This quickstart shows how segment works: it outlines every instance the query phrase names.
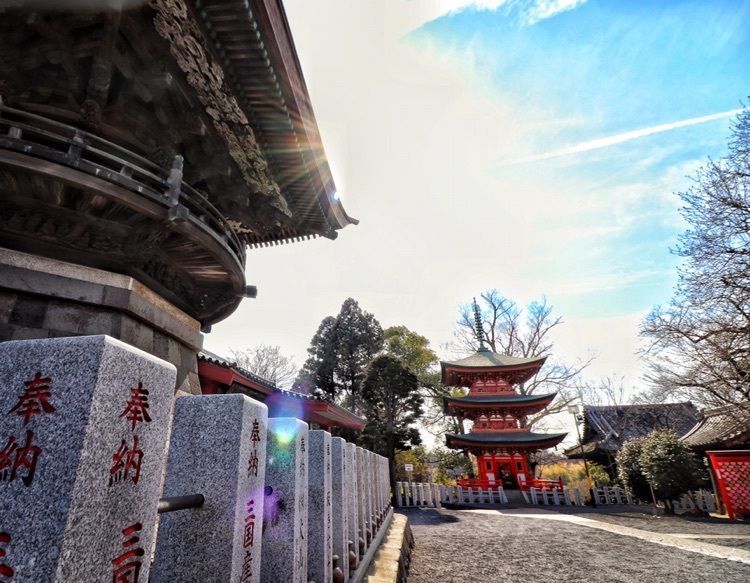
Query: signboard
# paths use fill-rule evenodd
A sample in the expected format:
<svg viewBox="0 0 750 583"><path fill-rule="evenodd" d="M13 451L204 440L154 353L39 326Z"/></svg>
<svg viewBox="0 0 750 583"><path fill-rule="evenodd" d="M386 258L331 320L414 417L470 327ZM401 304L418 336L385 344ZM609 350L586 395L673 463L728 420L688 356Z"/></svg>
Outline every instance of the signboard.
<svg viewBox="0 0 750 583"><path fill-rule="evenodd" d="M408 464L408 463L404 465L404 468L406 472L413 472L413 464Z"/></svg>

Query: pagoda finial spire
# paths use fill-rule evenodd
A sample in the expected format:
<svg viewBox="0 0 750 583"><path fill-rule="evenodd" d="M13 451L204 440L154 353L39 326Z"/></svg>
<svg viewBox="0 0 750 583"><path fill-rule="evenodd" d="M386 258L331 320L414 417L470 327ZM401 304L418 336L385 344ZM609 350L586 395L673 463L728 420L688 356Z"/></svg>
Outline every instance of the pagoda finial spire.
<svg viewBox="0 0 750 583"><path fill-rule="evenodd" d="M481 317L480 310L475 297L473 299L474 314L475 326L475 332L477 339L479 342L479 351L486 351L487 349L484 344L483 334L483 330Z"/></svg>

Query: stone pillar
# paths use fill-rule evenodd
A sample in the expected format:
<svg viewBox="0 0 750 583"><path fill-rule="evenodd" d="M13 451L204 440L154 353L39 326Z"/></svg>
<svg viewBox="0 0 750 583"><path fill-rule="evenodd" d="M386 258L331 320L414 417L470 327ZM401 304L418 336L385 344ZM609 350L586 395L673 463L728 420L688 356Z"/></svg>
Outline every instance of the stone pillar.
<svg viewBox="0 0 750 583"><path fill-rule="evenodd" d="M260 581L261 535L263 522L264 486L268 416L266 405L239 394L209 396L186 396L176 400L167 472L163 496L168 497L202 493L206 501L200 509L173 512L162 515L159 526L157 550L151 581L155 583L178 581L239 581L247 583Z"/></svg>
<svg viewBox="0 0 750 583"><path fill-rule="evenodd" d="M319 430L310 430L309 435L308 504L308 532L307 557L308 573L307 580L317 582L329 582L332 578L333 530L332 515L332 492L331 435L327 431Z"/></svg>
<svg viewBox="0 0 750 583"><path fill-rule="evenodd" d="M269 418L266 464L264 514L261 566L261 583L276 583L282 581L292 583L307 583L308 497L308 463L309 449L307 424L295 418Z"/></svg>
<svg viewBox="0 0 750 583"><path fill-rule="evenodd" d="M383 479L385 483L386 494L385 499L385 507L390 508L392 504L394 498L393 493L391 490L391 474L390 472L388 458L383 458Z"/></svg>
<svg viewBox="0 0 750 583"><path fill-rule="evenodd" d="M379 527L380 509L381 485L379 479L379 473L378 469L379 463L379 455L373 452L371 455L371 477L373 496L373 508L374 522L376 527Z"/></svg>
<svg viewBox="0 0 750 583"><path fill-rule="evenodd" d="M349 515L347 477L348 464L346 446L346 442L341 437L332 437L331 442L331 464L332 470L331 477L333 506L332 507L333 528L332 539L332 552L339 557L339 566L346 579L348 579L349 568L348 553L349 528L348 523Z"/></svg>
<svg viewBox="0 0 750 583"><path fill-rule="evenodd" d="M197 353L201 350L203 339L198 322L138 281L129 276L7 249L0 247L0 341L88 335L108 335L173 364L177 369L176 388L188 393L201 394L197 373Z"/></svg>
<svg viewBox="0 0 750 583"><path fill-rule="evenodd" d="M365 483L365 450L359 446L356 448L357 482L357 494L359 525L359 538L363 540L366 549L369 539L367 532L368 523L367 512L367 498L366 493L367 489ZM361 557L364 553L362 550L358 548L358 552Z"/></svg>
<svg viewBox="0 0 750 583"><path fill-rule="evenodd" d="M365 483L367 512L367 520L369 525L370 541L368 541L368 546L377 529L374 518L374 502L373 497L374 487L372 477L372 465L373 455L371 451L365 449L365 462L364 466L365 472Z"/></svg>
<svg viewBox="0 0 750 583"><path fill-rule="evenodd" d="M176 375L174 366L107 336L95 336L0 343L0 531L4 536L2 564L13 582L76 581L148 580L165 450Z"/></svg>
<svg viewBox="0 0 750 583"><path fill-rule="evenodd" d="M352 541L352 549L355 557L358 557L359 531L360 526L358 509L359 507L359 493L357 481L357 446L351 443L345 443L346 459L346 498L348 510L348 541ZM346 572L345 577L348 581L348 575ZM349 564L351 569L352 563Z"/></svg>

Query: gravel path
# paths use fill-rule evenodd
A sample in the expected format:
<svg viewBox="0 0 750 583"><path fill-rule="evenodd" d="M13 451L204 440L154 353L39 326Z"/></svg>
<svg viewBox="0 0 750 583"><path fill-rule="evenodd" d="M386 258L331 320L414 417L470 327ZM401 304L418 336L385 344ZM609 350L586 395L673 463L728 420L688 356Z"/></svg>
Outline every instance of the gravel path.
<svg viewBox="0 0 750 583"><path fill-rule="evenodd" d="M747 583L750 579L750 565L702 555L557 520L503 515L498 513L425 509L415 509L404 512L409 518L416 542L408 583L493 583L497 582L530 583L549 581L591 583L691 583ZM587 518L600 518L589 514ZM639 528L635 523L627 526Z"/></svg>

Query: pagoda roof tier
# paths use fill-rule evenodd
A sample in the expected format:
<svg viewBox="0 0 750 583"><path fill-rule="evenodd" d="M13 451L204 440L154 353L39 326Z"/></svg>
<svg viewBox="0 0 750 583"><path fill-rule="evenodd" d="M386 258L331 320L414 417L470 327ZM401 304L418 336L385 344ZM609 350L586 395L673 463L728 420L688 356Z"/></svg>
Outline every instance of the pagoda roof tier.
<svg viewBox="0 0 750 583"><path fill-rule="evenodd" d="M455 361L445 361L441 363L442 383L449 386L470 386L476 376L483 376L489 373L498 373L510 382L517 383L525 382L539 370L545 361L547 357L527 358L515 357L494 352L482 346L474 355Z"/></svg>
<svg viewBox="0 0 750 583"><path fill-rule="evenodd" d="M472 433L460 435L454 434L446 434L446 446L455 449L466 449L472 451L489 451L497 449L520 450L536 450L549 448L557 445L566 437L567 433L549 434L536 433L522 430L516 431L504 431L480 433Z"/></svg>
<svg viewBox="0 0 750 583"><path fill-rule="evenodd" d="M444 399L444 411L448 414L454 415L458 412L462 413L464 417L470 418L490 412L498 414L529 415L541 411L553 401L557 394L555 393L536 395L526 395L514 393L483 395L469 395L465 397L448 398Z"/></svg>

